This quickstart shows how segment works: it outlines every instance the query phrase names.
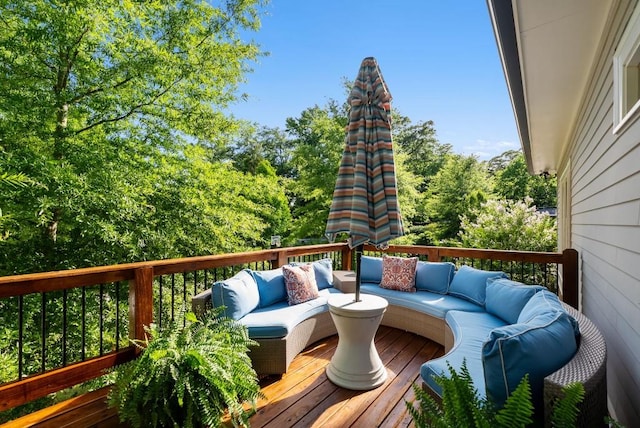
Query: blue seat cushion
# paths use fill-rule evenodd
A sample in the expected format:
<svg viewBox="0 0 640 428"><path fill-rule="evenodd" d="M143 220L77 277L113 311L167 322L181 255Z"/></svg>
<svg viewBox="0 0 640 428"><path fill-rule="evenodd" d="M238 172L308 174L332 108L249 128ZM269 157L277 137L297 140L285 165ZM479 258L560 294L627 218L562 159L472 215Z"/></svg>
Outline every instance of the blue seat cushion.
<svg viewBox="0 0 640 428"><path fill-rule="evenodd" d="M420 373L423 380L435 393L442 397L442 389L436 382L434 376L449 376L449 371L447 367L447 360L458 372L462 366L464 360L480 397L485 397L485 387L484 374L481 356L483 344L493 329L504 326L505 322L501 319L486 312L470 312L453 310L448 312L445 318L453 333L455 340L453 347L447 355L424 363L421 367Z"/></svg>
<svg viewBox="0 0 640 428"><path fill-rule="evenodd" d="M326 288L319 291L319 297L296 305L288 305L287 301L282 301L265 308L259 308L249 313L238 321L247 327L250 338L255 339L261 339L282 338L286 336L301 322L320 313L328 311L327 301L329 296L334 293L342 293L334 288Z"/></svg>
<svg viewBox="0 0 640 428"><path fill-rule="evenodd" d="M316 261L310 263L313 267L317 286L319 290L333 286L333 272L332 259L327 258ZM295 266L299 266L308 263L292 262L291 265Z"/></svg>
<svg viewBox="0 0 640 428"><path fill-rule="evenodd" d="M485 304L486 292L486 283L488 278L506 278L506 273L499 271L487 271L473 268L469 266L463 265L456 273L453 278L449 287L449 294L468 300L482 306Z"/></svg>
<svg viewBox="0 0 640 428"><path fill-rule="evenodd" d="M379 257L363 256L362 255L360 264L361 268L361 283L375 283L379 284L381 282L382 274L382 258Z"/></svg>
<svg viewBox="0 0 640 428"><path fill-rule="evenodd" d="M257 285L260 297L259 307L262 308L271 306L275 303L287 300L287 295L282 268L267 270L251 271Z"/></svg>
<svg viewBox="0 0 640 428"><path fill-rule="evenodd" d="M427 262L419 261L416 270L416 283L415 285L417 290L423 290L441 294L446 294L448 291L450 283L455 273L455 264L448 262Z"/></svg>
<svg viewBox="0 0 640 428"><path fill-rule="evenodd" d="M258 307L260 298L257 285L249 270L242 270L232 277L222 281L215 282L212 287L212 303L214 307L219 307L224 306L223 312L225 316L238 320Z"/></svg>
<svg viewBox="0 0 640 428"><path fill-rule="evenodd" d="M374 294L384 298L392 305L413 309L430 315L439 318L444 319L447 312L453 310L457 310L473 312L483 311L483 308L471 302L449 295L444 295L426 291L418 291L414 293L410 293L382 288L378 284L370 283L363 283L361 286L361 293Z"/></svg>
<svg viewBox="0 0 640 428"><path fill-rule="evenodd" d="M526 285L522 283L503 278L491 278L487 280L485 308L488 312L501 318L510 324L514 324L518 322L519 315L523 308L534 294L546 288L538 285Z"/></svg>
<svg viewBox="0 0 640 428"><path fill-rule="evenodd" d="M506 399L518 385L524 376L528 373L534 406L540 411L543 404L543 388L544 378L562 367L572 358L578 348L572 318L563 310L544 308L524 323L510 324L492 331L482 350L482 357L487 391L487 395L498 407L502 407ZM547 290L535 294L547 293Z"/></svg>

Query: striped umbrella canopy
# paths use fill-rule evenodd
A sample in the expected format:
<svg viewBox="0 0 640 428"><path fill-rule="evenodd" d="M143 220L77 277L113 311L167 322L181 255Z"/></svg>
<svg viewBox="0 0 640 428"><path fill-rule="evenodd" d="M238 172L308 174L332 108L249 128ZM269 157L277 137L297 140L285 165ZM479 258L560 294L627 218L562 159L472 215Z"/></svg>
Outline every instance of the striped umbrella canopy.
<svg viewBox="0 0 640 428"><path fill-rule="evenodd" d="M349 246L353 248L368 243L381 247L387 246L389 240L404 235L398 201L392 140L390 104L392 97L386 85L375 58L369 57L363 60L352 90L348 98L350 108L346 142L340 166L326 228L326 235L332 243L338 233L349 233Z"/></svg>

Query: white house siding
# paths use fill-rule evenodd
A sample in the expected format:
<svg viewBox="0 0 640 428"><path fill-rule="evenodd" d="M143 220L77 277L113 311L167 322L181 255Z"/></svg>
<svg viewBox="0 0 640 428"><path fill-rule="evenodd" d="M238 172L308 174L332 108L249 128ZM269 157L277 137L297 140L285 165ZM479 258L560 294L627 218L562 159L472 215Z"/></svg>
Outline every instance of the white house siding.
<svg viewBox="0 0 640 428"><path fill-rule="evenodd" d="M607 32L600 48L600 54L593 69L587 70L592 76L567 150L561 162L562 166L570 164L571 246L578 250L582 261L582 310L598 326L605 336L608 350L607 376L610 408L614 416L627 427L640 426L640 120L636 120L623 132L613 136L613 55L627 22L633 11L637 1L618 1L613 7Z"/></svg>

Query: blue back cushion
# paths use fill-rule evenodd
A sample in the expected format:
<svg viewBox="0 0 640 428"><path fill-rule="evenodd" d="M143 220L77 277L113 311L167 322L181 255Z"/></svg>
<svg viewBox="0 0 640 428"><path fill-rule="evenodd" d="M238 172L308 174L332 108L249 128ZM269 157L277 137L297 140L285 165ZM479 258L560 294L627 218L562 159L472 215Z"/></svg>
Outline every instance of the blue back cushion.
<svg viewBox="0 0 640 428"><path fill-rule="evenodd" d="M382 258L378 257L364 256L364 254L361 258L361 283L380 283L382 276Z"/></svg>
<svg viewBox="0 0 640 428"><path fill-rule="evenodd" d="M453 278L449 287L449 294L468 300L481 306L485 305L487 279L492 278L506 278L505 273L500 271L487 271L473 268L469 266L463 265L456 273Z"/></svg>
<svg viewBox="0 0 640 428"><path fill-rule="evenodd" d="M258 306L260 298L256 282L251 274L249 270L243 270L232 277L223 281L219 281L213 284L212 289L212 302L214 307L225 306L224 313L227 317L237 320L241 318L253 310Z"/></svg>
<svg viewBox="0 0 640 428"><path fill-rule="evenodd" d="M502 319L510 324L517 323L521 311L533 295L539 291L545 288L538 285L527 285L504 278L491 278L487 280L485 305L486 311Z"/></svg>
<svg viewBox="0 0 640 428"><path fill-rule="evenodd" d="M487 396L499 407L503 407L507 398L516 388L524 376L528 374L531 388L533 403L537 410L543 409L543 388L544 378L562 367L572 358L578 348L570 316L565 311L551 310L543 310L524 323L512 324L492 330L482 349L482 356ZM547 291L539 291L538 295Z"/></svg>
<svg viewBox="0 0 640 428"><path fill-rule="evenodd" d="M539 314L544 311L560 311L565 312L561 302L555 294L545 289L543 292L537 293L533 296L531 298L523 308L518 318L518 323L525 323ZM573 327L576 339L580 334L578 322L573 317L569 316L569 320Z"/></svg>
<svg viewBox="0 0 640 428"><path fill-rule="evenodd" d="M259 307L263 308L279 302L287 300L287 295L282 268L260 271L251 271L257 285L259 296Z"/></svg>
<svg viewBox="0 0 640 428"><path fill-rule="evenodd" d="M416 289L429 291L440 294L446 294L448 291L450 283L455 273L455 264L448 262L427 262L419 261L417 266L415 282L416 280Z"/></svg>
<svg viewBox="0 0 640 428"><path fill-rule="evenodd" d="M316 261L310 263L313 267L317 286L319 290L332 287L333 285L333 276L332 259L327 258ZM290 265L295 266L299 266L307 263L292 262Z"/></svg>

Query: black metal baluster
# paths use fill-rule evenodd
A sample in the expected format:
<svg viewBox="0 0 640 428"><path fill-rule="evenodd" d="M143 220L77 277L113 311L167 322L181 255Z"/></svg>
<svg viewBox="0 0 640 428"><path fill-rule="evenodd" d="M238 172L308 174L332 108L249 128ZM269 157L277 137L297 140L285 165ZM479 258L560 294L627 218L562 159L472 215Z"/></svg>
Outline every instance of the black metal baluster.
<svg viewBox="0 0 640 428"><path fill-rule="evenodd" d="M120 282L116 282L118 283L115 283L116 287L116 315L115 336L115 340L116 352L120 349L119 345L120 333Z"/></svg>
<svg viewBox="0 0 640 428"><path fill-rule="evenodd" d="M24 317L23 312L24 308L23 295L19 295L18 298L18 379L22 379L23 375L23 341L24 321Z"/></svg>
<svg viewBox="0 0 640 428"><path fill-rule="evenodd" d="M86 287L83 286L81 291L82 295L81 308L82 315L81 324L81 359L83 362L86 358Z"/></svg>
<svg viewBox="0 0 640 428"><path fill-rule="evenodd" d="M198 294L197 291L197 287L198 271L194 271L193 273L194 277L194 283L193 292L193 296L195 296Z"/></svg>
<svg viewBox="0 0 640 428"><path fill-rule="evenodd" d="M68 335L67 337L68 331L67 321L68 299L68 290L64 288L63 293L62 330L62 365L63 367L67 365L67 343Z"/></svg>
<svg viewBox="0 0 640 428"><path fill-rule="evenodd" d="M104 292L104 284L100 284L99 289L99 347L99 355L103 355L104 351L103 335L104 331L104 318L103 314L104 306L103 302Z"/></svg>
<svg viewBox="0 0 640 428"><path fill-rule="evenodd" d="M171 277L171 321L174 322L175 320L175 311L174 313L175 307L175 274L172 274Z"/></svg>
<svg viewBox="0 0 640 428"><path fill-rule="evenodd" d="M531 274L532 278L531 282L534 284L537 282L536 277L536 265L535 263L531 263Z"/></svg>
<svg viewBox="0 0 640 428"><path fill-rule="evenodd" d="M41 318L40 322L41 332L41 370L43 373L46 369L46 296L44 292L41 295Z"/></svg>
<svg viewBox="0 0 640 428"><path fill-rule="evenodd" d="M162 327L162 322L163 302L163 276L159 276L159 302L158 307L159 305L158 312L158 325L161 329Z"/></svg>
<svg viewBox="0 0 640 428"><path fill-rule="evenodd" d="M184 317L184 313L186 309L187 293L187 272L183 272L183 296L182 307L181 311L183 315L183 326L186 326L186 317Z"/></svg>

